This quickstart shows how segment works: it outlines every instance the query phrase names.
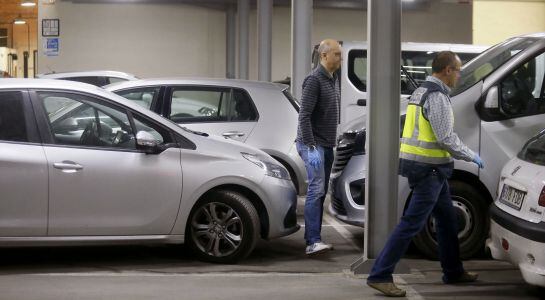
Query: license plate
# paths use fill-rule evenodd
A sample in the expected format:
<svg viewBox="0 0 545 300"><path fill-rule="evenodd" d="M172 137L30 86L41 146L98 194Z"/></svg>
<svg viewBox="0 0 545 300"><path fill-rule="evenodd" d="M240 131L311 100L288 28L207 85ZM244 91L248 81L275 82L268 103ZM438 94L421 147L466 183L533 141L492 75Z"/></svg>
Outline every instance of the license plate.
<svg viewBox="0 0 545 300"><path fill-rule="evenodd" d="M504 183L503 187L499 200L508 206L517 210L520 210L526 193L520 190L514 188L505 184Z"/></svg>

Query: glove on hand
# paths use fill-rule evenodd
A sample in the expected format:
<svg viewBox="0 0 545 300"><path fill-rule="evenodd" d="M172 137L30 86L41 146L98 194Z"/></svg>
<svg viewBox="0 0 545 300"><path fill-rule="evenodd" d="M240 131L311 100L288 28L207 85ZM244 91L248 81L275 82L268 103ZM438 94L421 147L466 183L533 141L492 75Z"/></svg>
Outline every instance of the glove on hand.
<svg viewBox="0 0 545 300"><path fill-rule="evenodd" d="M317 148L312 146L308 148L308 160L310 165L316 169L320 166L321 162L321 157L319 152Z"/></svg>
<svg viewBox="0 0 545 300"><path fill-rule="evenodd" d="M478 165L480 169L483 169L484 168L484 164L482 160L478 154L475 154L475 156L472 162L473 162Z"/></svg>

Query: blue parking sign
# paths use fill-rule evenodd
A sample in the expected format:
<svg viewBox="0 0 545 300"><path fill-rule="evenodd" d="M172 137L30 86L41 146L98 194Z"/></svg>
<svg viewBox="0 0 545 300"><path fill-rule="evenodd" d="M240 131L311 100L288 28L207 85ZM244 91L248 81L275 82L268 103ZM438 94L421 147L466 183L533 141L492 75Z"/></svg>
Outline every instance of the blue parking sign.
<svg viewBox="0 0 545 300"><path fill-rule="evenodd" d="M59 38L45 38L44 41L44 54L47 56L58 56L59 54Z"/></svg>

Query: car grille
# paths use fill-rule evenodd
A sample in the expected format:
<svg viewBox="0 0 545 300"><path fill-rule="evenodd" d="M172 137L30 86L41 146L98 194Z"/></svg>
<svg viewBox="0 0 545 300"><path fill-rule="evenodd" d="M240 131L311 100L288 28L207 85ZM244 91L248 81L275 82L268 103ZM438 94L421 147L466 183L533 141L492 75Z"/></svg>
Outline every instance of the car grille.
<svg viewBox="0 0 545 300"><path fill-rule="evenodd" d="M342 201L342 200L332 196L331 198L331 202L333 210L338 214L341 215L346 215L347 213Z"/></svg>
<svg viewBox="0 0 545 300"><path fill-rule="evenodd" d="M340 143L337 147L333 166L332 171L333 173L342 172L346 166L348 162L353 155L354 149L354 143L350 143L346 144Z"/></svg>

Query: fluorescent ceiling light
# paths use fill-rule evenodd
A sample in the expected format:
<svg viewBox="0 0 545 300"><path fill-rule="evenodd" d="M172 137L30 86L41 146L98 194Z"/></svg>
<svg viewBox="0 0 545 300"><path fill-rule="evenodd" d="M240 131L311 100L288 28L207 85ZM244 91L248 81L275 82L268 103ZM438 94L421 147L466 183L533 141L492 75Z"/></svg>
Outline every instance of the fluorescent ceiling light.
<svg viewBox="0 0 545 300"><path fill-rule="evenodd" d="M27 7L31 7L36 6L36 3L32 0L25 0L21 1L21 6Z"/></svg>
<svg viewBox="0 0 545 300"><path fill-rule="evenodd" d="M26 21L23 19L22 18L20 14L13 22L13 24L20 25L26 24Z"/></svg>

